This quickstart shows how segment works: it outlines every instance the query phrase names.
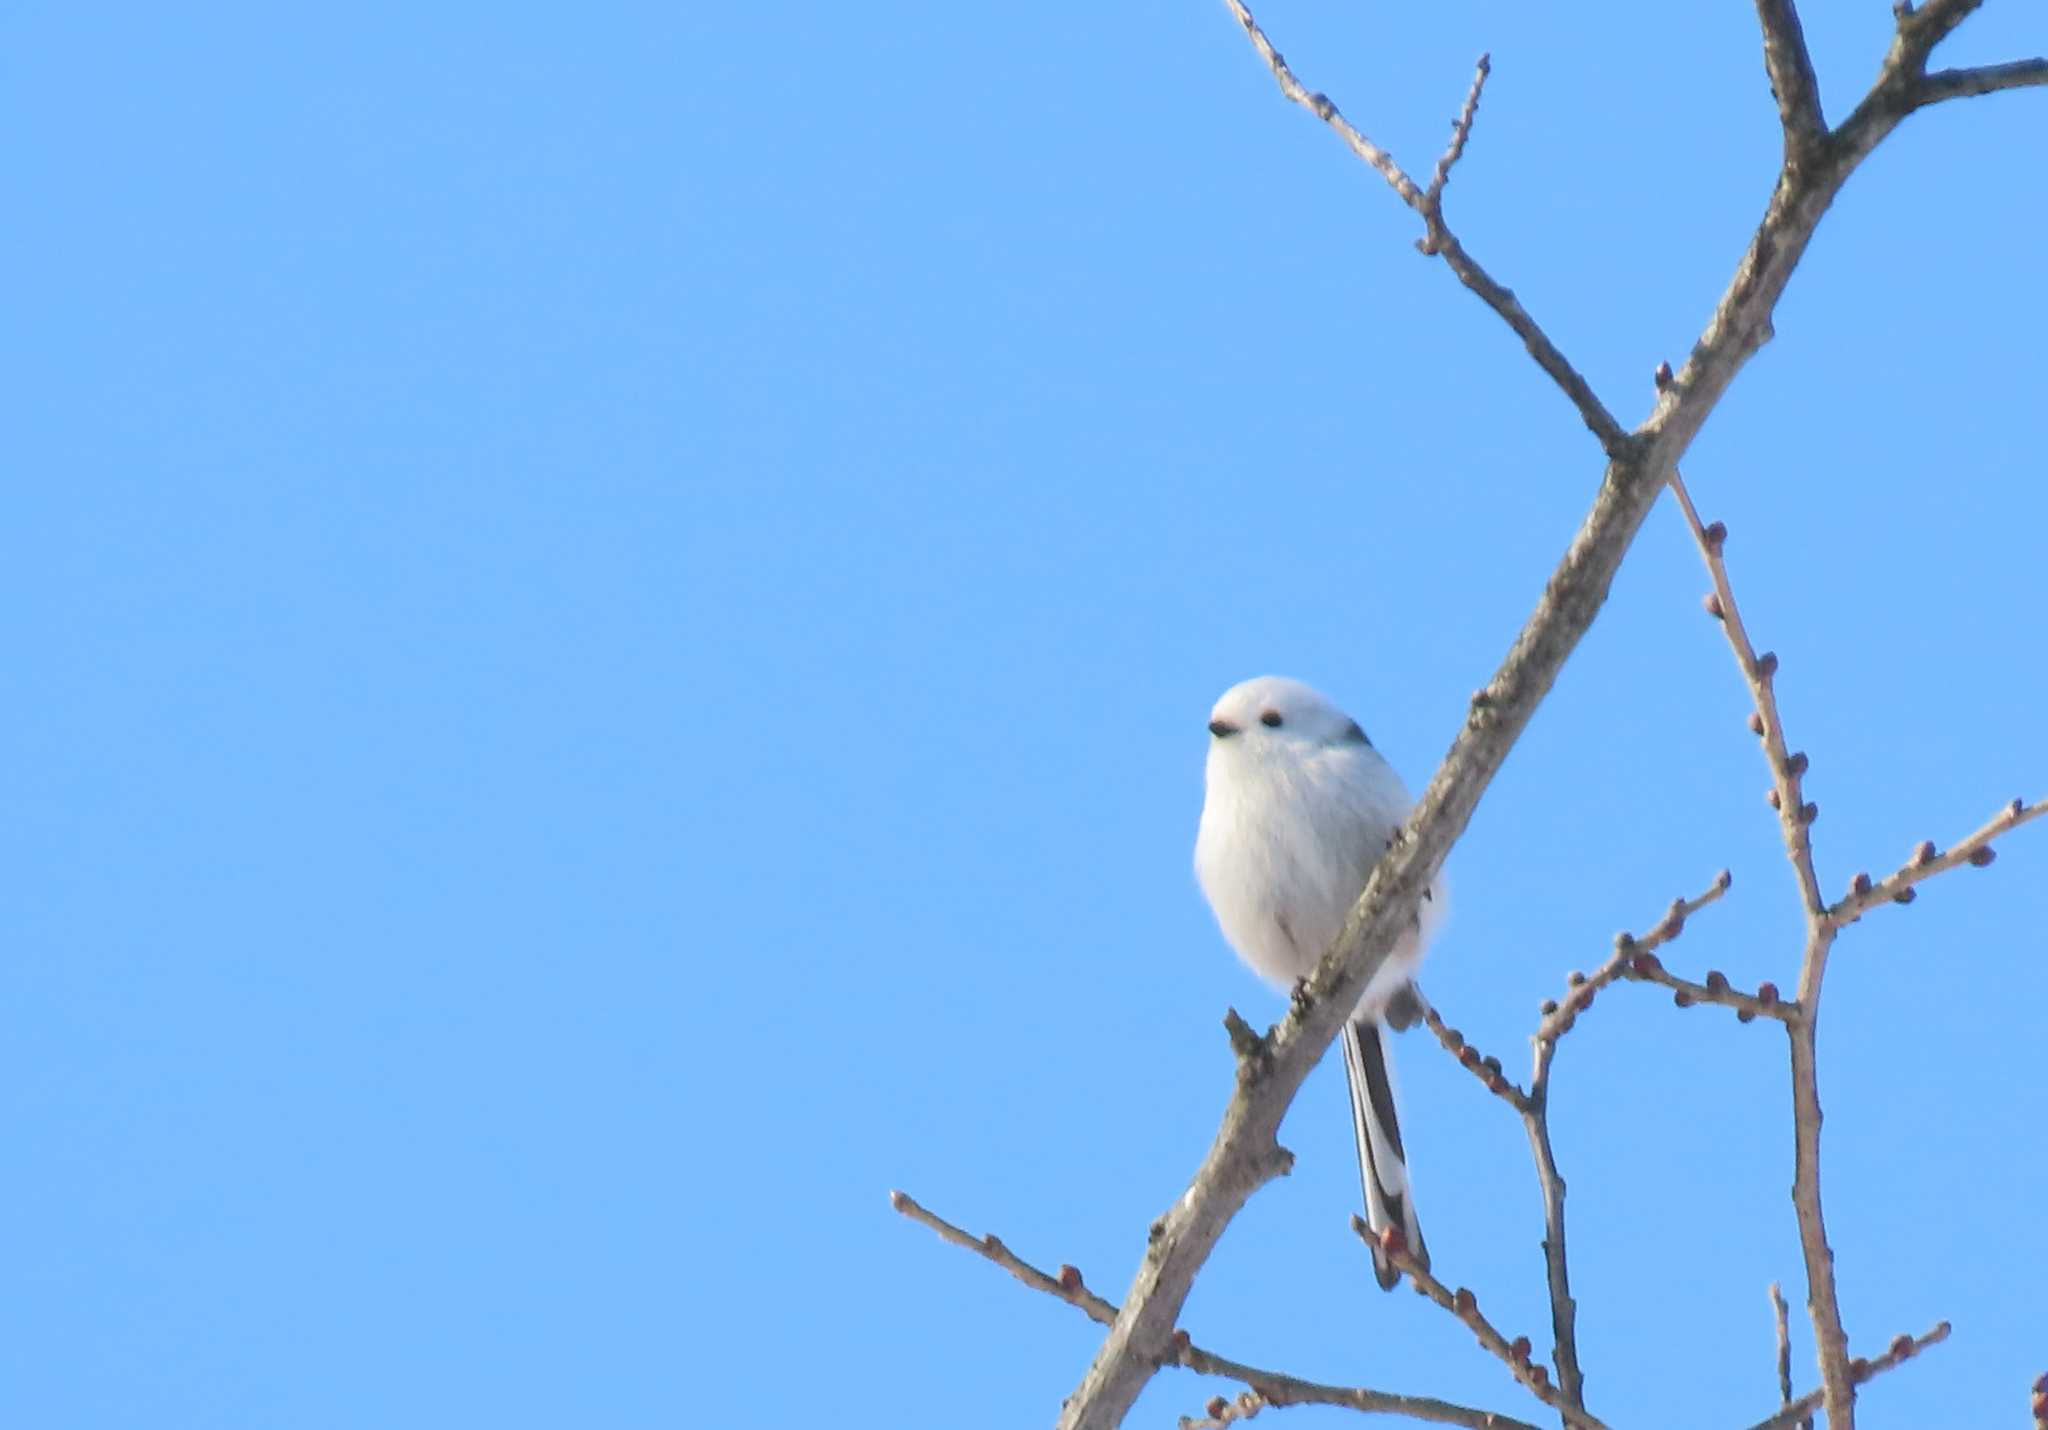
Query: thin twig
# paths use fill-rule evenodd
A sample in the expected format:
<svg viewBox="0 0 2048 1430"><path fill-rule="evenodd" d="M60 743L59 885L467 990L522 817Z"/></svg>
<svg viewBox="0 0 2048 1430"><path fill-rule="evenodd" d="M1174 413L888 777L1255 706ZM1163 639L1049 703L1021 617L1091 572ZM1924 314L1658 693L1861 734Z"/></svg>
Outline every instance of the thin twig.
<svg viewBox="0 0 2048 1430"><path fill-rule="evenodd" d="M1775 676L1779 663L1774 653L1756 654L1731 589L1723 554L1727 533L1723 525L1703 526L1681 475L1675 469L1667 479L1706 563L1713 586L1707 611L1719 620L1752 696L1757 718L1750 726L1762 739L1774 782L1767 797L1777 810L1788 856L1793 863L1808 918L1822 915L1825 909L1813 863L1810 828L1819 808L1804 800L1802 780L1808 764L1803 754L1795 758L1787 749L1775 696Z"/></svg>
<svg viewBox="0 0 2048 1430"><path fill-rule="evenodd" d="M1428 1422L1467 1427L1471 1430L1537 1430L1523 1420L1427 1397L1402 1395L1363 1388L1325 1385L1235 1362L1193 1344L1184 1331L1174 1331L1161 1362L1250 1386L1262 1404L1276 1407L1325 1403L1369 1413L1397 1414ZM1103 1325L1113 1325L1119 1308L1087 1288L1078 1269L1064 1264L1057 1274L1048 1273L1017 1256L996 1236L977 1237L924 1207L906 1193L891 1190L890 1201L894 1210L932 1230L947 1242L973 1252L1005 1270L1026 1285L1069 1304ZM1237 1419L1256 1411L1241 1409Z"/></svg>
<svg viewBox="0 0 2048 1430"><path fill-rule="evenodd" d="M2014 799L1987 823L1944 852L1937 854L1931 841L1923 842L1899 869L1882 880L1872 883L1866 875L1858 875L1847 895L1827 910L1828 918L1839 927L1857 921L1867 910L1885 903L1911 903L1915 897L1914 886L1935 875L1966 864L1985 868L1996 858L1990 843L1996 838L2047 813L2048 804Z"/></svg>
<svg viewBox="0 0 2048 1430"><path fill-rule="evenodd" d="M1719 970L1710 970L1704 982L1696 982L1671 974L1653 954L1640 954L1633 959L1627 972L1632 980L1656 983L1674 990L1674 1004L1681 1008L1704 1004L1723 1006L1735 1010L1738 1021L1748 1023L1761 1016L1791 1025L1800 1019L1802 1011L1798 1003L1781 1000L1776 984L1766 981L1753 992L1736 989Z"/></svg>
<svg viewBox="0 0 2048 1430"><path fill-rule="evenodd" d="M1639 937L1626 932L1616 935L1613 955L1590 976L1575 972L1568 977L1568 991L1563 1000L1546 1000L1540 1010L1544 1017L1534 1036L1538 1042L1555 1040L1572 1029L1579 1015L1591 1006L1597 993L1620 978L1631 974L1633 963L1680 936L1689 917L1721 898L1732 884L1732 874L1724 868L1707 890L1690 900L1676 899L1651 931Z"/></svg>
<svg viewBox="0 0 2048 1430"><path fill-rule="evenodd" d="M1538 1399L1561 1415L1567 1425L1586 1430L1607 1430L1602 1422L1568 1401L1551 1381L1546 1367L1531 1358L1532 1345L1526 1336L1510 1341L1480 1312L1476 1295L1466 1287L1453 1290L1422 1266L1396 1236L1375 1238L1363 1218L1354 1216L1351 1225L1360 1239L1380 1247L1390 1261L1412 1281L1419 1292L1449 1312L1474 1332L1481 1345L1501 1361L1520 1384Z"/></svg>
<svg viewBox="0 0 2048 1430"><path fill-rule="evenodd" d="M1458 116L1454 122L1451 138L1436 164L1431 181L1424 195L1425 213L1435 215L1440 221L1442 196L1452 169L1462 156L1471 133L1484 84L1490 72L1490 55L1483 52L1476 63L1474 77Z"/></svg>
<svg viewBox="0 0 2048 1430"><path fill-rule="evenodd" d="M1486 1088L1520 1113L1527 1109L1528 1096L1519 1086L1505 1076L1502 1062L1498 1057L1482 1055L1477 1048L1469 1044L1460 1030L1447 1025L1436 1008L1425 1005L1423 1021L1442 1046Z"/></svg>
<svg viewBox="0 0 2048 1430"><path fill-rule="evenodd" d="M1327 95L1310 90L1297 78L1241 0L1225 0L1287 98L1315 114L1362 160L1371 166L1425 222L1423 251L1443 257L1461 281L1504 320L1529 349L1533 358L1569 398L1610 459L1621 459L1629 449L1626 431L1509 290L1498 283L1463 248L1442 221L1439 208L1390 155L1346 119ZM1468 102L1475 108L1479 85L1476 80Z"/></svg>
<svg viewBox="0 0 2048 1430"><path fill-rule="evenodd" d="M1789 1309L1778 1282L1772 1282L1768 1289L1773 1308L1777 1349L1776 1364L1782 1405L1788 1406L1792 1403L1791 1354L1789 1328ZM1801 1430L1812 1430L1813 1423L1810 1417L1801 1422Z"/></svg>
<svg viewBox="0 0 2048 1430"><path fill-rule="evenodd" d="M1886 1352L1879 1357L1853 1360L1849 1364L1848 1373L1852 1384L1860 1385L1912 1358L1929 1347L1946 1339L1952 1327L1944 1320L1919 1337L1901 1335L1895 1338ZM1825 1391L1816 1390L1784 1405L1780 1410L1751 1426L1748 1430L1790 1430L1795 1423L1802 1423L1810 1428L1812 1413L1823 1406Z"/></svg>
<svg viewBox="0 0 2048 1430"><path fill-rule="evenodd" d="M1691 900L1676 899L1655 928L1640 941L1625 933L1616 938L1617 952L1590 978L1575 972L1564 1004L1546 999L1542 1020L1533 1039L1533 1063L1530 1090L1511 1099L1521 1115L1529 1142L1544 1206L1545 1230L1542 1244L1553 1327L1553 1359L1557 1368L1559 1392L1569 1407L1584 1412L1584 1375L1578 1359L1575 1334L1576 1303L1570 1289L1564 1208L1567 1187L1557 1165L1547 1121L1550 1075L1558 1039L1572 1027L1578 1014L1590 1007L1596 993L1628 970L1630 958L1654 958L1653 950L1681 934L1687 917L1721 898L1733 880L1724 869L1705 892Z"/></svg>

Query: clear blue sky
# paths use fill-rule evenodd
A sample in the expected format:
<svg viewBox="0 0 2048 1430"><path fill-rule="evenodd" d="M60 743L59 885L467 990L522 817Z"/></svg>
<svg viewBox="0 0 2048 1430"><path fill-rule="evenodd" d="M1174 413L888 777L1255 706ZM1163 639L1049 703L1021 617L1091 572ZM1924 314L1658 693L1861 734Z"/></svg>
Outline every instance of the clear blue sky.
<svg viewBox="0 0 2048 1430"><path fill-rule="evenodd" d="M27 1427L1045 1425L1093 1352L1095 1328L888 1211L892 1185L1120 1298L1145 1238L1206 1147L1231 1081L1222 1010L1280 1011L1214 933L1188 869L1210 700L1244 675L1282 671L1329 689L1418 786L1530 607L1598 480L1594 445L1503 328L1412 245L1412 218L1269 80L1220 3L1118 5L431 7L16 7L4 23L8 533L0 1067L0 1421ZM1756 360L1688 463L1812 768L1824 885L1965 833L2011 795L2047 796L2039 426L2048 95L1957 104L1911 121L1837 204ZM1396 7L1303 1L1261 12L1288 57L1412 167L1427 168L1483 48L1496 66L1451 216L1628 421L1648 411L1652 366L1684 356L1762 205L1778 146L1749 7ZM1830 1223L1856 1348L1951 1317L1953 1340L1865 1396L1867 1427L2013 1423L2048 1356L2041 1059L2048 837L2033 831L1847 936L1832 968L1823 1037ZM1654 513L1603 614L1452 856L1459 901L1425 985L1470 1037L1521 1067L1538 1000L1727 864L1735 889L1670 952L1674 966L1790 982L1798 953L1794 893L1697 560L1668 504ZM1782 1035L1622 989L1567 1040L1555 1093L1592 1408L1614 1423L1746 1424L1774 1400L1767 1282L1799 1292ZM1233 1226L1185 1315L1202 1343L1277 1369L1532 1412L1465 1332L1409 1295L1381 1296L1346 1225L1357 1192L1335 1066L1312 1078L1285 1135L1300 1163ZM1421 1209L1440 1271L1545 1345L1536 1195L1519 1127L1430 1044L1401 1044ZM1873 74L1890 19L1877 0L1808 16L1831 115ZM1957 38L1950 63L2048 48L2039 7L2004 0ZM1131 1423L1164 1426L1224 1386L1168 1373Z"/></svg>

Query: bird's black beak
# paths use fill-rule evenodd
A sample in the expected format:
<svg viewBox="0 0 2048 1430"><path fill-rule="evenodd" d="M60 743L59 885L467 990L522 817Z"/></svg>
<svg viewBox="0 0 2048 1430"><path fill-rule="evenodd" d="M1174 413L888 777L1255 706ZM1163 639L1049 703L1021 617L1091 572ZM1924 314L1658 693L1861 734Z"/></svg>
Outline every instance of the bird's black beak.
<svg viewBox="0 0 2048 1430"><path fill-rule="evenodd" d="M1228 737L1238 733L1239 727L1223 719L1216 719L1209 722L1208 729L1213 736L1219 739Z"/></svg>

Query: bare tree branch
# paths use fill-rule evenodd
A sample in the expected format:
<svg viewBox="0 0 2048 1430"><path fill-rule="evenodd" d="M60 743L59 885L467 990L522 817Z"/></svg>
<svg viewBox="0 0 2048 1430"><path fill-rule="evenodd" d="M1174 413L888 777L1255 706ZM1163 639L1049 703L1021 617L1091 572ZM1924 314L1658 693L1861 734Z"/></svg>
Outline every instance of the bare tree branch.
<svg viewBox="0 0 2048 1430"><path fill-rule="evenodd" d="M1309 91L1297 78L1241 0L1226 0L1287 98L1307 108L1331 128L1355 154L1371 166L1426 223L1422 251L1442 256L1460 280L1508 323L1537 362L1570 399L1611 460L1623 457L1628 443L1626 432L1514 296L1469 256L1441 220L1441 184L1426 192L1417 186L1393 158L1348 121L1325 94ZM1477 96L1491 65L1483 56L1451 147L1460 154L1469 131L1468 113L1476 112ZM1456 155L1448 151L1440 167L1446 177Z"/></svg>
<svg viewBox="0 0 2048 1430"><path fill-rule="evenodd" d="M1859 1385L1915 1356L1925 1349L1946 1339L1952 1327L1944 1320L1919 1337L1901 1335L1895 1338L1884 1355L1870 1359L1858 1359L1850 1362L1849 1371L1852 1384ZM1824 1391L1813 1391L1795 1401L1790 1401L1777 1412L1752 1426L1748 1430L1789 1430L1795 1423L1804 1422L1810 1426L1813 1411L1823 1406Z"/></svg>
<svg viewBox="0 0 2048 1430"><path fill-rule="evenodd" d="M1785 163L1790 166L1801 161L1824 140L1827 132L1819 96L1818 84L1794 0L1755 0L1763 36L1763 48L1766 71L1778 108L1785 139Z"/></svg>
<svg viewBox="0 0 2048 1430"><path fill-rule="evenodd" d="M1567 1400L1551 1382L1545 1366L1531 1359L1532 1344L1526 1335L1510 1341L1480 1312L1476 1294L1462 1286L1453 1291L1416 1260L1393 1227L1376 1239L1362 1218L1354 1216L1351 1225L1360 1239L1378 1245L1396 1267L1411 1279L1418 1291L1449 1312L1474 1332L1482 1346L1497 1357L1529 1392L1561 1415L1567 1427L1579 1426L1581 1430L1607 1430L1601 1422Z"/></svg>
<svg viewBox="0 0 2048 1430"><path fill-rule="evenodd" d="M1240 1382L1252 1388L1261 1406L1334 1405L1369 1413L1401 1415L1426 1422L1466 1427L1470 1430L1538 1430L1534 1426L1514 1418L1426 1397L1402 1395L1362 1388L1325 1385L1239 1363L1195 1346L1183 1331L1176 1331L1169 1341L1164 1363ZM899 1213L930 1228L948 1243L970 1250L1007 1271L1028 1286L1075 1307L1102 1325L1114 1324L1119 1308L1086 1287L1078 1268L1063 1264L1055 1276L1019 1258L996 1236L977 1237L927 1209L901 1190L890 1192L891 1205ZM1229 1407L1211 1401L1211 1420L1223 1424ZM1257 1410L1246 1404L1228 1419L1244 1418Z"/></svg>
<svg viewBox="0 0 2048 1430"><path fill-rule="evenodd" d="M1958 98L1975 97L2007 89L2048 85L2048 59L2035 58L2003 64L1968 68L1944 69L1927 75L1914 92L1921 106Z"/></svg>
<svg viewBox="0 0 2048 1430"><path fill-rule="evenodd" d="M1793 1190L1830 1430L1853 1430L1854 1385L1822 1208L1819 1159L1822 1116L1817 1087L1817 1026L1820 996L1828 955L1840 930L1878 902L1909 902L1918 881L1967 862L1981 867L1992 861L1991 839L2045 812L2017 800L1946 855L1936 856L1931 842L1922 844L1908 864L1879 884L1858 873L1848 896L1832 908L1821 899L1809 832L1819 807L1804 798L1802 781L1810 763L1804 753L1788 753L1774 691L1777 657L1755 654L1733 593L1723 555L1728 532L1721 522L1703 525L1682 477L1674 468L1668 480L1708 570L1713 588L1706 599L1707 612L1719 620L1754 700L1749 728L1761 738L1773 781L1767 797L1776 810L1805 908L1806 936L1796 1005L1789 1008L1772 997L1769 1004L1744 1011L1765 1013L1784 1021L1790 1042L1795 1141L1795 1178ZM1727 1001L1725 980L1709 975L1716 1001ZM1669 982L1653 964L1640 973ZM1695 990L1683 988L1677 996L1682 1004Z"/></svg>

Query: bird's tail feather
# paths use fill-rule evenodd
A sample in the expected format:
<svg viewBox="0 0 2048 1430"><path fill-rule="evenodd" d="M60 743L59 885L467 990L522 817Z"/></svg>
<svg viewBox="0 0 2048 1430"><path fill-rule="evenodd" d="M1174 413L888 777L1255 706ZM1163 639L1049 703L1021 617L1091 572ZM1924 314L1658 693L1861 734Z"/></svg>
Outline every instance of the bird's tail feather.
<svg viewBox="0 0 2048 1430"><path fill-rule="evenodd" d="M1402 1278L1378 1243L1380 1234L1389 1226L1399 1226L1407 1249L1426 1269L1430 1263L1416 1215L1398 1122L1396 1091L1384 1026L1375 1018L1350 1021L1341 1036L1349 1085L1368 1225L1375 1239L1371 1248L1376 1278L1382 1288L1391 1290Z"/></svg>

